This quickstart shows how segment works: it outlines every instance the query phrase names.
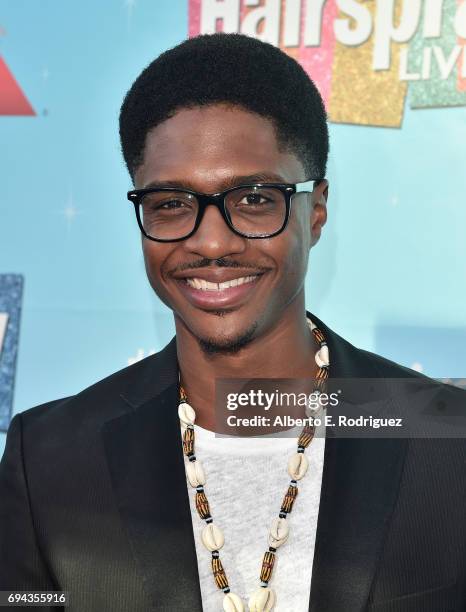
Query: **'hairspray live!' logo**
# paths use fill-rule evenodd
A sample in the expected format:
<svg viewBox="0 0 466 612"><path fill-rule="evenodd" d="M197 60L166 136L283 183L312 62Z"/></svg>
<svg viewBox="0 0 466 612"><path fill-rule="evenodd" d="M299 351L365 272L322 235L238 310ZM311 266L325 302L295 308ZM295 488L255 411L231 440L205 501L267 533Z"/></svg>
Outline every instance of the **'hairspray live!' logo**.
<svg viewBox="0 0 466 612"><path fill-rule="evenodd" d="M466 0L189 0L189 35L206 34L218 31L242 33L273 44L298 61L317 85L325 101L330 121L337 123L394 127L401 127L406 100L413 109L439 107L466 106Z"/></svg>

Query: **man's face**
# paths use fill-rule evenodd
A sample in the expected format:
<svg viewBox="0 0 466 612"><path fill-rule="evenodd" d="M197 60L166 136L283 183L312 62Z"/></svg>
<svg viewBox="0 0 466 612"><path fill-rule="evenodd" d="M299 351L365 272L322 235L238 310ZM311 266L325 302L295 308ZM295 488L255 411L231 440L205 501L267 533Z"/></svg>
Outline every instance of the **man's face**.
<svg viewBox="0 0 466 612"><path fill-rule="evenodd" d="M143 238L142 243L147 274L154 291L165 304L174 311L176 323L195 336L207 352L222 350L231 353L261 335L278 321L303 289L310 247L318 238L321 224L315 214L310 196L302 194L294 197L289 224L280 235L263 239L248 239L232 233L215 206L208 206L201 223L194 235L180 242L160 243ZM295 183L307 180L301 163L295 154L280 150L272 123L257 114L223 104L181 110L151 131L147 136L144 161L135 174L135 188L145 188L152 183L177 182L178 186L204 193L216 193L229 187L252 182L274 182ZM183 275L220 282L242 277L254 277L254 281L218 291L191 287L196 281L187 282ZM258 175L253 181L238 177L248 177Z"/></svg>

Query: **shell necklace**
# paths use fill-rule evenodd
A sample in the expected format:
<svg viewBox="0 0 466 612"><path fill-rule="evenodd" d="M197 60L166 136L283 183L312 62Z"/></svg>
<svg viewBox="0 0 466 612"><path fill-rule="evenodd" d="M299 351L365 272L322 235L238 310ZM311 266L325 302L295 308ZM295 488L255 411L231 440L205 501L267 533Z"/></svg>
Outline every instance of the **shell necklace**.
<svg viewBox="0 0 466 612"><path fill-rule="evenodd" d="M205 547L212 555L211 563L214 579L217 586L225 595L223 599L223 611L228 612L244 612L245 609L241 598L230 590L226 574L220 559L219 549L224 545L224 536L222 531L213 521L204 487L206 479L202 464L196 457L194 448L195 434L194 430L195 412L188 402L187 394L181 384L179 372L179 399L178 414L183 432L182 447L186 458L185 465L188 481L195 490L195 506L200 517L206 524L201 534L201 540ZM276 596L274 590L268 586L274 565L277 548L286 542L289 532L287 516L291 511L298 492L297 482L305 475L308 467L308 460L304 452L314 438L315 428L314 424L304 425L297 442L297 452L289 457L287 470L291 480L282 502L278 516L273 520L268 537L269 549L264 553L260 575L260 587L253 593L248 602L249 612L270 612L276 603ZM327 343L323 334L310 319L306 321L319 347L315 357L318 368L314 393L318 396L328 377L329 367L329 356ZM307 405L305 411L307 417L315 416L319 410Z"/></svg>

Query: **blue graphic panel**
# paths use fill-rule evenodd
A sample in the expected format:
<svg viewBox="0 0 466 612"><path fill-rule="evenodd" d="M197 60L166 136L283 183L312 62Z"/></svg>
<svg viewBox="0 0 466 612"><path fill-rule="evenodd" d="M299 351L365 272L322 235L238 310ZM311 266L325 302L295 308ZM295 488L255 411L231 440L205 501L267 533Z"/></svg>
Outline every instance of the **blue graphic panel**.
<svg viewBox="0 0 466 612"><path fill-rule="evenodd" d="M16 364L19 336L21 306L23 287L23 276L16 274L2 274L0 278L0 431L6 431L12 411Z"/></svg>

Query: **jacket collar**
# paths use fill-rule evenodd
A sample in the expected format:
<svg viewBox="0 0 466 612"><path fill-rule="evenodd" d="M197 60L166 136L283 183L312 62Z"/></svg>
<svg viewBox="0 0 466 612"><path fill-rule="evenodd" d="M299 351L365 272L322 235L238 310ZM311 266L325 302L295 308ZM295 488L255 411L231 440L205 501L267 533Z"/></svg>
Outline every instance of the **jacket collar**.
<svg viewBox="0 0 466 612"><path fill-rule="evenodd" d="M127 412L105 423L102 432L111 478L121 519L129 539L134 557L142 575L145 590L155 609L188 609L201 612L202 608L196 553L177 411L178 391L176 341L175 336L162 351L138 364L121 394L129 408ZM362 611L366 606L384 536L396 498L406 449L406 439L354 439L328 438L326 444L309 611L329 610L333 612ZM306 312L326 336L331 358L330 375L336 378L353 377L369 378L380 375L369 353L357 349L334 332L314 315Z"/></svg>
<svg viewBox="0 0 466 612"><path fill-rule="evenodd" d="M120 394L127 404L135 410L152 399L155 398L172 386L177 383L178 369L176 336L174 336L168 344L159 352L135 364L132 374L126 382Z"/></svg>
<svg viewBox="0 0 466 612"><path fill-rule="evenodd" d="M175 335L170 342L159 352L138 363L134 369L134 375L130 377L121 393L121 397L126 401L128 405L135 409L160 394L172 385L177 384L178 367L176 337ZM306 315L323 331L328 344L331 361L330 368L330 377L339 378L376 377L378 373L369 359L363 359L360 351L332 330L311 312L306 311Z"/></svg>

